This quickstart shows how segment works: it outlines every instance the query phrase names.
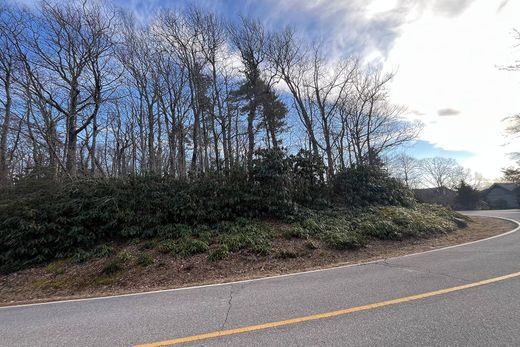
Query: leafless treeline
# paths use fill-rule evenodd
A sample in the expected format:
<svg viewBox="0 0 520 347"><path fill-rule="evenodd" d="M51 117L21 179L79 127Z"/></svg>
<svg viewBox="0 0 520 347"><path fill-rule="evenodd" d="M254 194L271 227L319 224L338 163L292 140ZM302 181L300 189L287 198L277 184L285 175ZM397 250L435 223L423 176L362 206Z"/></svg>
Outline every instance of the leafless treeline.
<svg viewBox="0 0 520 347"><path fill-rule="evenodd" d="M459 186L462 180L476 189L482 190L490 185L490 182L483 177L479 172L471 172L470 169L462 167L454 158L436 157L417 159L402 152L388 158L388 169L392 175L400 180L407 186L411 188L447 188L454 189Z"/></svg>
<svg viewBox="0 0 520 347"><path fill-rule="evenodd" d="M293 152L300 148L324 158L328 176L355 163L370 163L385 152L415 138L420 125L402 120L403 109L390 103L387 88L392 76L350 57L328 57L326 44L309 43L291 28L276 32L268 31L259 21L244 17L230 23L214 14L195 7L164 12L145 25L139 24L130 14L97 1L58 2L42 1L36 7L27 8L6 4L0 5L0 180L4 184L15 176L27 174L75 177L79 175L110 176L153 173L174 175L178 177L212 171L223 172L234 166L248 167L257 148L289 147Z"/></svg>

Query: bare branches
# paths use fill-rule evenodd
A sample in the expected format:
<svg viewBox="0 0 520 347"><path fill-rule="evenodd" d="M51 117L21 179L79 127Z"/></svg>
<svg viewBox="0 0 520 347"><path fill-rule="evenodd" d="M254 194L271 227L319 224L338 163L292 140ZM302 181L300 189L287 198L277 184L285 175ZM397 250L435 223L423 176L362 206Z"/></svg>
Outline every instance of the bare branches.
<svg viewBox="0 0 520 347"><path fill-rule="evenodd" d="M146 24L140 24L128 13L108 7L104 2L77 0L61 4L47 0L32 7L1 7L0 37L0 181L33 172L46 172L54 178L83 175L106 176L165 174L183 177L211 172L225 174L235 167L250 168L256 149L300 144L325 161L328 179L351 165L377 163L379 157L414 139L421 125L407 122L401 117L404 110L389 100L388 85L394 74L385 74L379 69L363 65L354 57L330 58L325 43L310 43L290 28L272 33L258 20L245 17L231 25L214 13L194 6L185 9L165 11Z"/></svg>
<svg viewBox="0 0 520 347"><path fill-rule="evenodd" d="M422 172L422 179L428 184L437 188L446 187L450 188L454 187L463 180L467 180L468 176L468 172L457 163L455 159L439 157L432 158L427 158L420 161L420 168Z"/></svg>

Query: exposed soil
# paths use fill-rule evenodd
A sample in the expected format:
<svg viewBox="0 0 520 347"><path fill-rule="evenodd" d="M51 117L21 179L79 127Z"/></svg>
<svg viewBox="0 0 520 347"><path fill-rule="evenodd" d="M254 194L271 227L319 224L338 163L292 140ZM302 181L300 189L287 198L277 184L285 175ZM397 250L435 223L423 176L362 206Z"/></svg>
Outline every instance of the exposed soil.
<svg viewBox="0 0 520 347"><path fill-rule="evenodd" d="M99 259L83 264L75 264L65 261L57 261L45 267L28 269L7 275L0 276L0 306L16 304L130 293L256 278L307 270L359 263L434 249L482 239L509 231L516 227L514 223L496 218L472 217L468 227L454 232L425 239L410 239L402 241L391 241L371 240L367 247L353 251L337 251L328 249L315 240L311 246L306 240L296 239L287 240L280 236L273 239L273 250L270 256L257 256L244 251L230 254L228 258L215 262L209 261L206 254L182 258L162 254L152 250L148 251L155 259L153 264L145 267L138 265L136 259L141 252L139 245L127 246L119 246L118 250L125 249L133 256L126 269L111 275L100 275L108 259Z"/></svg>

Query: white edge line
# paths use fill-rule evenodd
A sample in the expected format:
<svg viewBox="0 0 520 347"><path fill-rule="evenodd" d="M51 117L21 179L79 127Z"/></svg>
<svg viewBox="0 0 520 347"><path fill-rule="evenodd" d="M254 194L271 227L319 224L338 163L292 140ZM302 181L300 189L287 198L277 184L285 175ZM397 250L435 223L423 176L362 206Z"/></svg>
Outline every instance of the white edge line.
<svg viewBox="0 0 520 347"><path fill-rule="evenodd" d="M111 295L95 297L62 300L6 306L0 306L0 310L19 308L44 305L67 303L73 302L90 301L115 298L136 296L171 292L220 286L224 286L236 284L281 278L308 274L317 272L335 270L357 266L367 265L377 263L383 260L389 260L419 255L434 252L441 251L486 241L509 235L520 230L520 223L515 220L503 217L480 215L472 215L478 217L496 218L512 222L518 226L510 231L501 234L478 240L451 246L444 247L426 251L413 253L395 257L387 258L381 258L366 262L336 266L320 269L309 270L285 274L235 281L193 286L159 290L115 295Z"/></svg>

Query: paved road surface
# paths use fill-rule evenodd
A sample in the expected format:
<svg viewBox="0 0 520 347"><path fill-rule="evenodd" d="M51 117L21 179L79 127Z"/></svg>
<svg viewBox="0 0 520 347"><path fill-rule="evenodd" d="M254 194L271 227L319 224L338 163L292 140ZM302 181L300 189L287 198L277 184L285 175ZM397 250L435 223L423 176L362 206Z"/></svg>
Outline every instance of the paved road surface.
<svg viewBox="0 0 520 347"><path fill-rule="evenodd" d="M228 336L213 337L184 344L190 346L430 346L520 346L520 276L500 277L520 272L520 232L514 232L504 236L459 247L360 265L261 280L140 295L54 303L21 307L0 308L0 346L129 346L152 343L148 346L160 346L158 342L219 331L252 326L249 332L230 331ZM491 211L484 213L520 220L520 211ZM342 311L332 317L315 315L360 307L353 310ZM269 322L282 322L276 327L261 325ZM302 322L286 321L306 316ZM492 283L478 283L493 278ZM379 308L369 304L382 303ZM425 297L413 297L426 292ZM452 288L446 292L437 290Z"/></svg>

